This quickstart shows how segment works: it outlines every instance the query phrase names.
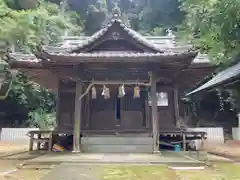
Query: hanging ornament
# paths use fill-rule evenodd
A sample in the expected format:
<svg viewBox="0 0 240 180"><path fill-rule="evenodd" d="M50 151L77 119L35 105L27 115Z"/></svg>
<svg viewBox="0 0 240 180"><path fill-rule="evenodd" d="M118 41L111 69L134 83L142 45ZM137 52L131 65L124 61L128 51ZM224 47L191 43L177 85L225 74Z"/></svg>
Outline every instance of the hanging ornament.
<svg viewBox="0 0 240 180"><path fill-rule="evenodd" d="M93 86L91 90L92 92L92 99L96 99L97 98L97 94L95 86Z"/></svg>
<svg viewBox="0 0 240 180"><path fill-rule="evenodd" d="M103 86L103 90L101 95L104 96L104 99L109 99L110 97L110 92L109 88L104 85Z"/></svg>
<svg viewBox="0 0 240 180"><path fill-rule="evenodd" d="M122 86L119 86L118 96L119 98L124 97L126 93L125 94L125 89L124 85L120 85Z"/></svg>
<svg viewBox="0 0 240 180"><path fill-rule="evenodd" d="M138 85L134 87L134 93L133 97L136 98L140 98L140 87Z"/></svg>

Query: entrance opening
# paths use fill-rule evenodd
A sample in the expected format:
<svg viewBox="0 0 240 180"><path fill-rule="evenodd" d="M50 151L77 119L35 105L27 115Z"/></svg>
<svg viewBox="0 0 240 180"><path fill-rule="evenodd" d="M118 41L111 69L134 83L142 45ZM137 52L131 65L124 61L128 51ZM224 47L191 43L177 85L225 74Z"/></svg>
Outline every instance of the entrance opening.
<svg viewBox="0 0 240 180"><path fill-rule="evenodd" d="M116 103L116 116L117 124L120 125L121 115L121 99L119 98L117 98Z"/></svg>

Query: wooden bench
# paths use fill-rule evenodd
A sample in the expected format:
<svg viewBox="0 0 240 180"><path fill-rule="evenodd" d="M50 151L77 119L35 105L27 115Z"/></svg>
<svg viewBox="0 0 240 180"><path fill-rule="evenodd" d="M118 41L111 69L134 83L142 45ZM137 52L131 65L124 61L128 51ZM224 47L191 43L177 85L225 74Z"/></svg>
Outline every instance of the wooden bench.
<svg viewBox="0 0 240 180"><path fill-rule="evenodd" d="M30 139L29 150L29 151L33 151L33 146L35 141L37 144L37 150L40 150L40 144L43 143L47 143L48 145L48 151L50 152L52 151L53 141L53 136L56 135L64 134L65 135L71 135L74 133L70 131L48 130L36 130L34 131L29 131L27 135L28 135ZM46 136L48 137L43 137Z"/></svg>
<svg viewBox="0 0 240 180"><path fill-rule="evenodd" d="M33 146L35 141L37 144L37 150L40 150L40 147L41 143L47 143L48 145L48 151L50 152L52 151L52 147L53 131L51 130L37 130L33 131L29 131L27 135L29 136L30 140L29 147L29 151L33 151ZM44 135L47 136L47 137L42 136Z"/></svg>

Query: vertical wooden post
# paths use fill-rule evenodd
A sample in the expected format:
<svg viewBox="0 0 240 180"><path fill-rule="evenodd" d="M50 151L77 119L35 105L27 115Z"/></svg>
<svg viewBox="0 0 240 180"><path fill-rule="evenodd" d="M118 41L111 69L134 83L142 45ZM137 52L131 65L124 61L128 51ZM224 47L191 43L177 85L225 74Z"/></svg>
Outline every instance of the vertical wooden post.
<svg viewBox="0 0 240 180"><path fill-rule="evenodd" d="M81 104L82 100L80 98L82 91L82 85L81 81L77 81L76 83L75 98L75 106L74 127L73 144L73 152L81 152L80 143L81 138L80 140L81 120L81 113L82 109Z"/></svg>
<svg viewBox="0 0 240 180"><path fill-rule="evenodd" d="M85 123L86 121L85 127L88 128L89 127L90 119L90 110L91 106L90 108L91 98L89 92L86 97L86 105L85 103L86 107L86 117L85 115L86 120Z"/></svg>
<svg viewBox="0 0 240 180"><path fill-rule="evenodd" d="M39 140L41 139L41 133L37 134L37 140L38 138L37 145L37 150L40 150L40 144L41 144Z"/></svg>
<svg viewBox="0 0 240 180"><path fill-rule="evenodd" d="M31 132L30 135L29 147L29 151L33 151L33 147L34 141L33 143L34 133Z"/></svg>
<svg viewBox="0 0 240 180"><path fill-rule="evenodd" d="M62 80L58 79L57 87L56 96L56 125L57 127L55 128L59 129L60 125L60 95L61 81Z"/></svg>
<svg viewBox="0 0 240 180"><path fill-rule="evenodd" d="M52 152L53 140L53 133L51 130L49 133L48 149L48 152Z"/></svg>
<svg viewBox="0 0 240 180"><path fill-rule="evenodd" d="M152 73L152 77L151 92L151 104L152 108L151 106L152 116L152 125L153 141L153 153L157 153L161 152L159 150L159 133L158 116L157 101L156 92L157 94L156 85L156 78L154 73Z"/></svg>
<svg viewBox="0 0 240 180"><path fill-rule="evenodd" d="M206 133L201 133L201 137L200 150L203 150L204 146L204 134Z"/></svg>
<svg viewBox="0 0 240 180"><path fill-rule="evenodd" d="M179 110L179 94L178 89L176 85L174 85L174 106L175 118L176 124L177 126L177 121L178 121L180 117Z"/></svg>
<svg viewBox="0 0 240 180"><path fill-rule="evenodd" d="M183 150L186 151L186 135L183 131L182 135L183 137Z"/></svg>
<svg viewBox="0 0 240 180"><path fill-rule="evenodd" d="M146 89L145 94L145 101L144 106L145 104L145 110L144 108L145 112L145 118L144 116L145 120L145 125L148 129L149 125L149 105L148 100L149 102L148 95L148 89Z"/></svg>

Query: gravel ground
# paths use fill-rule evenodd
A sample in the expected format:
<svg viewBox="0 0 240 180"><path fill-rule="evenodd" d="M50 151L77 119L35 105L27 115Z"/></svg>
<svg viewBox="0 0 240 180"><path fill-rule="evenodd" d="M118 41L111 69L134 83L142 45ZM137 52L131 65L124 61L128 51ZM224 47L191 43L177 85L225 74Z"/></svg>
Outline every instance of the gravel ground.
<svg viewBox="0 0 240 180"><path fill-rule="evenodd" d="M0 156L2 156L6 155L10 153L14 153L26 151L28 150L28 142L24 141L25 142L12 142L0 141Z"/></svg>

